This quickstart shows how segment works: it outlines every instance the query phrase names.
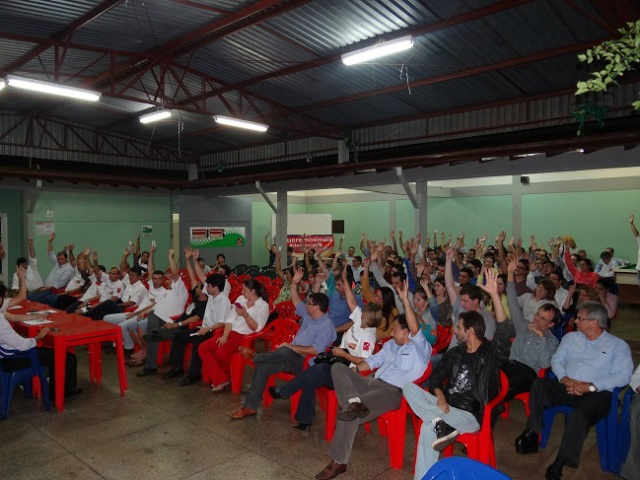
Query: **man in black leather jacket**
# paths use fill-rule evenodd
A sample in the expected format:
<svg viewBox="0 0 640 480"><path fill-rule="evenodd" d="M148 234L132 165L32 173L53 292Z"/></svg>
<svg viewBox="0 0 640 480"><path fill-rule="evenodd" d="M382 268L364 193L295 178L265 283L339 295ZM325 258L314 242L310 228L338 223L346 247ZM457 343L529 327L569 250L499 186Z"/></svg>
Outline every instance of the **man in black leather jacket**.
<svg viewBox="0 0 640 480"><path fill-rule="evenodd" d="M462 312L454 331L460 345L447 351L438 365L430 376L430 382L433 394L426 392L416 385L408 385L404 387L403 392L411 408L424 421L420 436L414 479L421 479L428 470L438 459L439 452L455 441L458 434L477 431L481 425L485 406L491 399L497 396L500 390L500 366L509 358L510 340L510 330L505 322L506 316L497 291L496 274L491 271L485 271L486 284L482 288L492 297L496 315L497 329L493 341L484 339L485 325L483 317L476 311Z"/></svg>

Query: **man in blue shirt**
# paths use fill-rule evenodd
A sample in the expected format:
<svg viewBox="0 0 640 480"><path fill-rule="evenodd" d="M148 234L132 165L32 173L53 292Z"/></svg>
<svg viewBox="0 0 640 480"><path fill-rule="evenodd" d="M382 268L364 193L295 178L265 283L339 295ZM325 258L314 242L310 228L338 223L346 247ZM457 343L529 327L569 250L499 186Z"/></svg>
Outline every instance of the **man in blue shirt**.
<svg viewBox="0 0 640 480"><path fill-rule="evenodd" d="M331 373L340 410L333 440L328 453L332 460L315 478L319 480L329 480L346 471L358 425L372 421L386 412L400 407L402 399L402 388L407 384L419 379L424 373L430 360L431 348L421 331L414 312L410 305L408 297L408 285L405 281L405 288L401 294L407 316L401 315L393 322L391 332L392 340L385 343L381 351L357 364L358 372L377 369L374 376L364 377L345 365L337 363L332 366Z"/></svg>
<svg viewBox="0 0 640 480"><path fill-rule="evenodd" d="M574 468L578 466L583 445L589 428L607 415L611 399L611 392L614 388L626 386L630 379L634 368L629 346L625 341L608 333L605 329L607 325L607 312L604 306L598 302L587 301L577 306L577 332L568 333L562 340L551 361L552 371L559 380L544 378L536 379L531 389L530 402L531 413L528 422L528 428L516 440L516 451L522 454L538 452L538 434L542 431L544 409L553 406L569 406L573 409L567 420L556 460L547 468L545 476L546 480L560 480L564 465Z"/></svg>
<svg viewBox="0 0 640 480"><path fill-rule="evenodd" d="M311 293L306 303L302 301L298 291L298 287L303 275L303 269L298 269L293 265L294 275L292 282L292 301L296 308L296 314L302 317L300 329L291 343L282 343L277 350L256 355L253 359L255 366L254 375L250 389L243 406L228 415L234 419L239 419L256 414L265 389L270 376L283 371L297 375L303 370L305 356L310 355L315 356L324 351L336 340L336 334L333 323L327 314L329 300L325 294L319 293Z"/></svg>

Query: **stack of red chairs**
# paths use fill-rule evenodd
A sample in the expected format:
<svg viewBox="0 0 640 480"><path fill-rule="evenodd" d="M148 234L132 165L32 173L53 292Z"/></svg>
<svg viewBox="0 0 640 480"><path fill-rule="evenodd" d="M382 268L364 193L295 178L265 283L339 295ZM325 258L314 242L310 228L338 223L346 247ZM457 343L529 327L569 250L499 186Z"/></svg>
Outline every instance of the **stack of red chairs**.
<svg viewBox="0 0 640 480"><path fill-rule="evenodd" d="M432 354L436 354L446 350L451 342L453 334L453 326L445 327L438 324L436 328L437 335L436 340L432 348Z"/></svg>

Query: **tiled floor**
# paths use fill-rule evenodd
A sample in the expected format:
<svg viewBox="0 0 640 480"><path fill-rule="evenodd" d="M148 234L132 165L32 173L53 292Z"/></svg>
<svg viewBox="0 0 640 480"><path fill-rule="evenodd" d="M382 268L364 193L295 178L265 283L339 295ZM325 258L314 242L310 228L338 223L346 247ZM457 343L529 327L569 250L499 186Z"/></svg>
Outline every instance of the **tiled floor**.
<svg viewBox="0 0 640 480"><path fill-rule="evenodd" d="M136 378L133 370L129 370L129 389L124 397L119 396L114 356L104 356L104 378L101 386L89 385L86 354L79 351L80 385L86 390L83 394L68 401L64 413L44 412L40 401L26 400L16 392L9 418L0 423L0 479L222 479L312 479L327 463L327 445L323 437L324 416L320 412L310 436L304 437L291 428L287 402L281 401L260 412L257 417L234 421L226 415L240 404L242 398L227 392L215 397L203 384L184 387L178 385L179 379L164 381L159 377ZM515 479L543 479L545 468L555 457L560 438L558 424L544 453L524 457L514 454L513 441L525 426L524 410L519 402L513 402L511 419L499 421L495 432L498 467ZM406 457L403 470L390 470L385 437L379 437L375 428L372 434L366 434L362 428L358 433L348 472L339 477L344 480L391 479L410 479L413 459L413 433L409 424L405 449ZM566 480L620 478L600 471L595 434L592 430L587 439L580 468L576 470L565 468ZM640 309L623 309L617 323L637 339Z"/></svg>

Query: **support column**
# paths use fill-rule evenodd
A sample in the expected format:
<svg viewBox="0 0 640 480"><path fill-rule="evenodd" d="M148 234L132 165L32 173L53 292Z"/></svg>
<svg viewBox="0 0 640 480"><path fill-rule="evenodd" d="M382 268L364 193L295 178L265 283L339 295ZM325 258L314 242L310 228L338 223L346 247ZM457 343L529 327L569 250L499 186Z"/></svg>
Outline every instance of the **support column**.
<svg viewBox="0 0 640 480"><path fill-rule="evenodd" d="M512 178L512 236L518 238L522 238L522 186L520 176L514 175Z"/></svg>
<svg viewBox="0 0 640 480"><path fill-rule="evenodd" d="M286 252L287 246L288 211L288 204L287 191L278 191L277 194L276 233L275 231L275 243L282 253L281 256L281 267L286 269L287 256Z"/></svg>
<svg viewBox="0 0 640 480"><path fill-rule="evenodd" d="M427 224L428 220L427 209L428 205L427 186L427 181L416 181L416 196L418 207L415 211L415 233L422 233L423 237L428 234L428 228Z"/></svg>
<svg viewBox="0 0 640 480"><path fill-rule="evenodd" d="M396 200L389 200L389 230L395 232L397 229L397 209ZM387 244L390 245L392 240L389 238ZM387 237L386 233L383 237Z"/></svg>

